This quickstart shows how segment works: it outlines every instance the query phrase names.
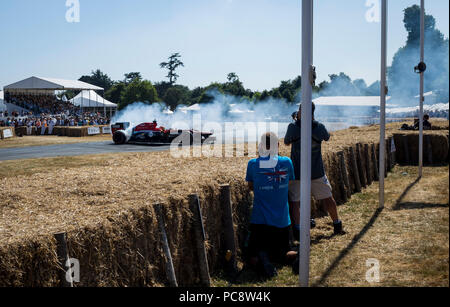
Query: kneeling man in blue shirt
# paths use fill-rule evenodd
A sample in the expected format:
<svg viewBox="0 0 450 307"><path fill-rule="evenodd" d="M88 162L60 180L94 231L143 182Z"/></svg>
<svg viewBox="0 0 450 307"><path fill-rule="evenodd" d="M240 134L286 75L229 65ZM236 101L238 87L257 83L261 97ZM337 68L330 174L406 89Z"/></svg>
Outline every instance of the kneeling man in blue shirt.
<svg viewBox="0 0 450 307"><path fill-rule="evenodd" d="M288 199L289 191L289 182L295 180L293 164L290 158L278 156L278 151L279 145L278 138L274 133L268 132L262 136L259 146L259 158L251 160L248 164L246 180L248 183L250 190L254 191L254 200L251 218L250 233L248 248L250 259L250 264L261 268L266 277L273 277L277 275L276 269L270 262L287 263L291 264L297 256L297 252L290 251L289 228L291 224Z"/></svg>

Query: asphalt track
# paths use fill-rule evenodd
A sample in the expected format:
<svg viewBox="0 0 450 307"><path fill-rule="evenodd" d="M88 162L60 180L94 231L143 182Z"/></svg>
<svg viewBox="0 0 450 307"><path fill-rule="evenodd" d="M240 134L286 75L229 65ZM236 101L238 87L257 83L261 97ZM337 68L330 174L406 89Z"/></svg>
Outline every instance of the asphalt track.
<svg viewBox="0 0 450 307"><path fill-rule="evenodd" d="M133 145L129 144L123 145L116 145L111 141L105 141L103 142L80 143L68 144L64 144L44 146L37 146L17 148L0 149L0 161L43 158L69 156L77 156L95 154L122 153L131 152L152 152L165 151L170 149L170 146L155 146Z"/></svg>

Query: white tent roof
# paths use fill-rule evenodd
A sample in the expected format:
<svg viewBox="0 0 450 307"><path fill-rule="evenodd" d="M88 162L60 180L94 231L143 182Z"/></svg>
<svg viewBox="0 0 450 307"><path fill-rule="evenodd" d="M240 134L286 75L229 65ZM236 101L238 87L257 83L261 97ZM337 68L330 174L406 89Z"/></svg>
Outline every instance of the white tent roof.
<svg viewBox="0 0 450 307"><path fill-rule="evenodd" d="M373 107L380 106L380 96L323 96L313 100L316 106L354 106L352 107L358 106ZM390 100L390 96L385 99Z"/></svg>
<svg viewBox="0 0 450 307"><path fill-rule="evenodd" d="M3 101L4 100L4 96L3 91L0 91L0 111L4 111L6 108L6 106Z"/></svg>
<svg viewBox="0 0 450 307"><path fill-rule="evenodd" d="M4 87L5 90L70 90L103 90L103 88L92 85L81 81L57 79L37 77L30 77L30 78L14 83Z"/></svg>
<svg viewBox="0 0 450 307"><path fill-rule="evenodd" d="M252 113L254 113L254 111L250 110L242 110L238 108L234 108L230 110L229 113L236 114Z"/></svg>
<svg viewBox="0 0 450 307"><path fill-rule="evenodd" d="M429 91L429 92L424 93L424 97L432 96L434 94L433 91ZM416 96L414 97L416 98L420 98L420 94Z"/></svg>
<svg viewBox="0 0 450 307"><path fill-rule="evenodd" d="M115 104L105 99L94 91L93 90L87 91L89 90L86 90L82 92L70 101L70 102L76 106L80 106L84 108L89 107L104 108L102 107L112 108L116 108L118 104Z"/></svg>
<svg viewBox="0 0 450 307"><path fill-rule="evenodd" d="M182 107L178 109L183 112L192 111L200 111L201 109L200 105L199 104L195 104L189 107Z"/></svg>
<svg viewBox="0 0 450 307"><path fill-rule="evenodd" d="M430 105L424 105L424 112L437 112L441 111L442 112L449 111L449 103L438 103L440 104ZM414 113L419 111L419 106L415 106L413 107L404 107L387 109L386 111L388 114L403 113Z"/></svg>

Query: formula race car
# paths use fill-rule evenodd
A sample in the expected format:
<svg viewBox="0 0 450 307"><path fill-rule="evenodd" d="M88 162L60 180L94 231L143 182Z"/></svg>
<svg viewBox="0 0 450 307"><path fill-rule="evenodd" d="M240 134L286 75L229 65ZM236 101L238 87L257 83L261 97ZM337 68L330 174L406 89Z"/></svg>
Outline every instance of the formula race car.
<svg viewBox="0 0 450 307"><path fill-rule="evenodd" d="M158 127L156 120L152 123L143 123L131 129L130 127L130 123L116 123L111 126L113 136L113 140L116 145L130 144L147 145L169 145L176 141L179 145L186 144L192 145L193 144L198 144L196 145L207 143L211 144L215 142L216 138L211 136L214 134L210 132L202 132L194 130L186 130L166 129L163 127Z"/></svg>

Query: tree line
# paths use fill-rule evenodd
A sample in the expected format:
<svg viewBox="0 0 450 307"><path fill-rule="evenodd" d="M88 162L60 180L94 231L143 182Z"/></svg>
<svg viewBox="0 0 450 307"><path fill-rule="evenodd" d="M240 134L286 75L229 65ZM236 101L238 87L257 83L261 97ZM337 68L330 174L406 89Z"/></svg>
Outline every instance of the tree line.
<svg viewBox="0 0 450 307"><path fill-rule="evenodd" d="M170 109L174 110L180 105L188 105L208 103L214 99L209 93L214 90L256 103L273 98L283 100L289 104L295 103L301 90L301 75L294 79L282 81L279 86L270 90L254 91L246 89L236 72L230 72L226 77L226 82L214 82L205 87L197 87L193 89L177 83L179 76L177 72L180 67L184 67L180 53L174 53L168 57L167 61L160 63L160 68L167 70L167 80L153 83L148 80L144 80L140 72L132 72L124 74L123 80L114 81L105 73L97 69L89 75L82 76L79 80L101 87L105 89L105 98L118 104L120 110L137 101L150 104L157 102L165 102ZM394 96L410 98L418 94L416 87L418 83L417 78L413 71L413 67L418 63L418 47L420 35L420 8L416 5L404 9L404 23L408 38L405 46L399 49L393 59L392 66L388 68L388 84ZM427 14L426 19L427 48L429 69L427 73L426 90L436 90L448 101L449 68L448 63L448 51L449 41L435 27L435 20L433 16ZM367 85L363 79L352 80L347 74L341 72L337 74L331 74L328 81L324 81L314 86L313 94L317 96L378 96L380 92L380 81ZM77 93L66 93L69 99Z"/></svg>
<svg viewBox="0 0 450 307"><path fill-rule="evenodd" d="M162 62L160 67L168 69L168 81L152 82L148 80L144 80L140 72L132 72L124 74L124 80L114 81L105 73L97 69L89 75L82 76L79 80L101 87L105 89L104 95L107 100L117 103L120 110L128 105L137 102L151 104L157 102L164 102L171 110L175 110L179 105L192 105L212 102L213 98L210 93L215 90L221 93L234 96L255 103L267 100L271 98L282 100L289 104L294 104L298 99L301 88L301 75L292 80L281 81L279 86L270 90L255 91L245 88L237 73L232 72L227 75L225 83L214 82L207 86L191 89L184 85L176 84L177 79L176 68L184 65L180 59L181 55L175 54L169 57L169 62ZM343 72L329 76L330 81L325 81L314 87L313 93L330 96L338 94L337 88L343 88L350 95L376 95L379 90L379 81L368 87L363 79L353 80ZM77 93L71 92L65 92L66 96L70 99ZM169 64L171 60L179 61L177 65Z"/></svg>

